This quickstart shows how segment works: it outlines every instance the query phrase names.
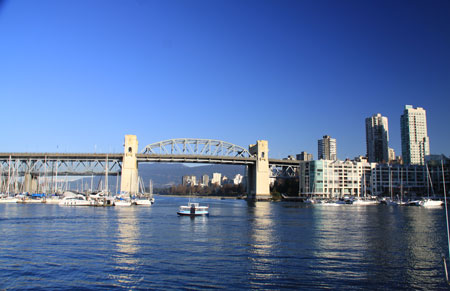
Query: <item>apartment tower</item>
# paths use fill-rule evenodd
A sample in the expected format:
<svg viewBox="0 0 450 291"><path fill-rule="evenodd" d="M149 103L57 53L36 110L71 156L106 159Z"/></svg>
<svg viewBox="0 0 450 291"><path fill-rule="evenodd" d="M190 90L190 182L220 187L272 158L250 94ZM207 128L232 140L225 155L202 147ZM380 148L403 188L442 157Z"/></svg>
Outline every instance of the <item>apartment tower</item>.
<svg viewBox="0 0 450 291"><path fill-rule="evenodd" d="M331 136L325 135L322 139L318 140L318 159L329 160L337 160L336 139L329 137Z"/></svg>
<svg viewBox="0 0 450 291"><path fill-rule="evenodd" d="M403 160L405 164L418 165L424 165L425 157L430 154L429 138L427 134L427 130L426 111L420 107L414 108L410 105L406 105L404 111L403 115L401 115L401 140Z"/></svg>
<svg viewBox="0 0 450 291"><path fill-rule="evenodd" d="M389 162L389 149L388 145L389 141L388 122L387 118L378 113L379 114L374 115L371 117L366 118L366 140L367 154L368 162L386 163Z"/></svg>

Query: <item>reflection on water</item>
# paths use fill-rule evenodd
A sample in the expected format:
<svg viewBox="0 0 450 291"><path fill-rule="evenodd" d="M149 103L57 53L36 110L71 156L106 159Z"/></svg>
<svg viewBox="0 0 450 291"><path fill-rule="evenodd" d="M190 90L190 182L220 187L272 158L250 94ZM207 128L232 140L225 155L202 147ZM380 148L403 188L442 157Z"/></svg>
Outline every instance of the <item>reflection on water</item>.
<svg viewBox="0 0 450 291"><path fill-rule="evenodd" d="M115 269L114 274L110 274L111 278L117 281L119 286L130 288L138 286L136 284L140 282L143 278L136 275L135 269L140 265L139 259L139 237L140 231L136 213L139 210L135 207L117 207L114 209L117 213L117 236L115 242L116 248L113 255Z"/></svg>
<svg viewBox="0 0 450 291"><path fill-rule="evenodd" d="M364 271L364 265L362 260L367 250L368 245L366 244L365 231L367 228L367 211L358 207L353 208L351 213L346 211L349 206L330 207L319 206L314 209L314 215L313 226L314 234L312 238L314 245L312 255L315 259L311 268L313 273L319 274L332 281L345 279L347 281L359 281L367 279L367 275Z"/></svg>
<svg viewBox="0 0 450 291"><path fill-rule="evenodd" d="M417 288L427 282L432 281L438 281L442 279L442 273L434 268L436 262L441 261L441 250L437 244L438 240L437 237L440 236L439 229L437 228L437 224L435 212L442 213L442 209L429 209L419 208L414 211L406 211L405 214L406 225L405 238L408 252L407 255L407 263L409 267L407 270L408 281L413 283L411 287Z"/></svg>
<svg viewBox="0 0 450 291"><path fill-rule="evenodd" d="M270 283L270 281L276 273L274 267L277 263L274 257L278 246L276 237L273 230L274 225L272 209L272 204L267 202L256 202L249 204L250 223L250 255L249 259L251 263L249 275L250 284L254 287L262 287L268 283Z"/></svg>
<svg viewBox="0 0 450 291"><path fill-rule="evenodd" d="M62 207L55 205L0 205L0 289L15 290L29 289L54 290L99 289L103 290L124 289L165 290L172 289L225 289L240 290L257 289L310 290L314 289L391 290L447 290L440 254L447 251L444 214L442 209L433 210L416 207L394 207L384 206L362 207L332 207L310 206L299 203L280 203L209 200L199 201L210 205L210 217L177 217L176 210L188 200L181 198L162 197L150 208L128 207L124 208Z"/></svg>

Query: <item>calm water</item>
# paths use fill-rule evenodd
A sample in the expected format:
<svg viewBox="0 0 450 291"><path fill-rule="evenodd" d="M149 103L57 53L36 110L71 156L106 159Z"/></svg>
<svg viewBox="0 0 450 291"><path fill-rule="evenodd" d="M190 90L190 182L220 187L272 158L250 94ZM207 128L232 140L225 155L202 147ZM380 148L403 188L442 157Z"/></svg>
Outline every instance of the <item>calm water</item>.
<svg viewBox="0 0 450 291"><path fill-rule="evenodd" d="M0 205L0 290L29 289L105 289L303 289L400 289L447 290L441 257L442 252L448 254L446 239L444 211L411 207L369 206L364 207L350 206L309 206L296 203L273 203L263 202L251 204L241 200L219 200L197 199L202 203L210 205L210 217L178 217L176 213L178 206L187 202L185 198L157 197L153 207L105 208L83 207L61 207L57 205Z"/></svg>

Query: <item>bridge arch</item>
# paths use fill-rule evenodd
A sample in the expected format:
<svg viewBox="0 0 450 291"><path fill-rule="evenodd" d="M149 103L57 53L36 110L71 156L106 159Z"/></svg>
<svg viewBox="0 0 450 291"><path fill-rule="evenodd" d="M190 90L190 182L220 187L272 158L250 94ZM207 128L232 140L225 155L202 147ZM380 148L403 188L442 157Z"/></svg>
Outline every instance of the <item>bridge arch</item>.
<svg viewBox="0 0 450 291"><path fill-rule="evenodd" d="M209 139L177 138L179 139L171 139L150 144L145 147L141 152L143 154L175 155L185 155L216 156L239 157L247 158L252 156L248 150L240 146L227 142L219 140Z"/></svg>

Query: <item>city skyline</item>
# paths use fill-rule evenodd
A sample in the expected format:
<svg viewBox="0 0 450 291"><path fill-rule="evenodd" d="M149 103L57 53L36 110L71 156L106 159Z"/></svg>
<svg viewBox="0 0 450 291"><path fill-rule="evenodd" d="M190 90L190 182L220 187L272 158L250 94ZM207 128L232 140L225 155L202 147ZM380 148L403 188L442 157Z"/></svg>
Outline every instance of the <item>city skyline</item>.
<svg viewBox="0 0 450 291"><path fill-rule="evenodd" d="M449 123L450 61L450 4L446 1L421 2L399 1L338 2L274 1L225 2L181 1L154 2L138 1L132 3L117 1L66 2L42 1L0 1L0 38L5 45L0 45L0 95L3 101L5 128L1 152L122 152L123 135L136 134L139 139L139 150L148 144L166 139L187 137L219 139L246 147L259 139L268 140L270 158L282 158L302 152L317 153L317 141L325 134L337 139L339 160L366 154L365 118L379 112L389 119L389 145L401 156L400 116L406 103L426 110L431 154L449 154L450 136L444 127Z"/></svg>

